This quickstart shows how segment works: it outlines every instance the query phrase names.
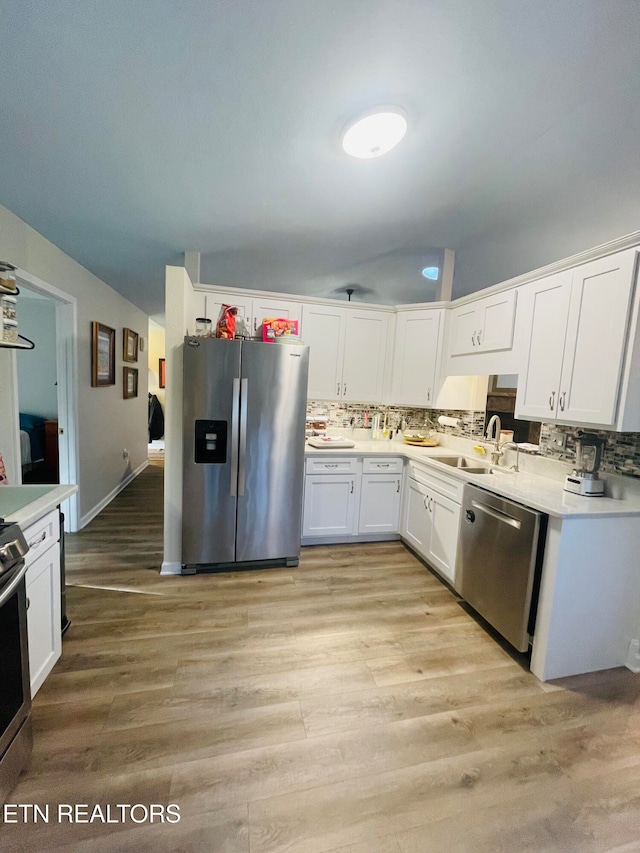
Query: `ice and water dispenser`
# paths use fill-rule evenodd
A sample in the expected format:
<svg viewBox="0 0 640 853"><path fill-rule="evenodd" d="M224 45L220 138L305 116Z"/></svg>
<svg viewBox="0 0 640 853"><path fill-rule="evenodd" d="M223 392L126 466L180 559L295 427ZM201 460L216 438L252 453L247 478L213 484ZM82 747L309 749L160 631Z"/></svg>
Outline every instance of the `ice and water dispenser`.
<svg viewBox="0 0 640 853"><path fill-rule="evenodd" d="M195 420L195 463L212 463L225 464L227 452L227 421L211 420Z"/></svg>

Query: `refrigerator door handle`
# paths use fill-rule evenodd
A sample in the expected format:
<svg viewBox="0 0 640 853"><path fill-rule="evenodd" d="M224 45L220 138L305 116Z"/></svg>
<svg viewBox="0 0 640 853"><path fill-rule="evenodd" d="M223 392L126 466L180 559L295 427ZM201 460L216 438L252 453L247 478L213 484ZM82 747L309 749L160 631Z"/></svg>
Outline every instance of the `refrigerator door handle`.
<svg viewBox="0 0 640 853"><path fill-rule="evenodd" d="M239 447L240 407L240 378L233 378L232 403L231 434L231 475L230 496L237 497L238 475Z"/></svg>
<svg viewBox="0 0 640 853"><path fill-rule="evenodd" d="M244 495L246 476L246 456L247 434L247 411L248 389L248 379L243 378L241 381L240 398L240 430L239 449L238 472L238 496Z"/></svg>

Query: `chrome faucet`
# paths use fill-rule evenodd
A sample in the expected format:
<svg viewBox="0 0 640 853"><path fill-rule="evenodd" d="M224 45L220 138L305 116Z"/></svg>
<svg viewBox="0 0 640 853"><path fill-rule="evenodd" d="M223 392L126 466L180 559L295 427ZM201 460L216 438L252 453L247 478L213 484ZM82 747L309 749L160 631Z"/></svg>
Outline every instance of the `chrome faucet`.
<svg viewBox="0 0 640 853"><path fill-rule="evenodd" d="M496 465L499 464L499 460L503 453L500 447L500 440L501 424L500 417L496 414L491 417L488 423L486 433L486 440L489 442L495 442L494 447L490 454L492 464Z"/></svg>
<svg viewBox="0 0 640 853"><path fill-rule="evenodd" d="M515 464L511 466L510 470L512 470L516 473L520 472L519 471L519 444L513 441L502 443L501 447L503 451L509 447L515 448L516 452L516 459Z"/></svg>

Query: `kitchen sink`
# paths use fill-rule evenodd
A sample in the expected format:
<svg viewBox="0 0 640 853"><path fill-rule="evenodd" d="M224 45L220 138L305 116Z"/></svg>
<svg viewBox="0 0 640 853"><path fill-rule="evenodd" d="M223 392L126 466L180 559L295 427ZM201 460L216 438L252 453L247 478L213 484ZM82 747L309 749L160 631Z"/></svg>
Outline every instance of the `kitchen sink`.
<svg viewBox="0 0 640 853"><path fill-rule="evenodd" d="M440 462L452 467L463 469L470 473L491 473L491 469L486 466L480 466L462 456L451 456L449 457L443 456L432 457L434 461Z"/></svg>
<svg viewBox="0 0 640 853"><path fill-rule="evenodd" d="M476 464L474 461L461 456L433 456L432 461L440 462L452 467L458 468L470 474L476 474L487 475L497 473L514 473L505 469L498 469Z"/></svg>

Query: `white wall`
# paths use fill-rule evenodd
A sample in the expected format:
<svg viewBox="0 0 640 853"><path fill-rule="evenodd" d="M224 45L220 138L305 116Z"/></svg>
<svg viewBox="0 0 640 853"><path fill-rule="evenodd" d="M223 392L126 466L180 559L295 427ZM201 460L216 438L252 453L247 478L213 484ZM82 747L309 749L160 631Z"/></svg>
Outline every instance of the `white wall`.
<svg viewBox="0 0 640 853"><path fill-rule="evenodd" d="M20 412L38 415L45 418L57 418L58 408L56 350L56 311L54 301L49 299L18 297L19 303L17 315L21 334L37 342L37 347L30 351L16 351L18 381L18 395Z"/></svg>
<svg viewBox="0 0 640 853"><path fill-rule="evenodd" d="M157 396L164 410L165 406L165 389L159 387L159 359L165 358L165 329L154 321L150 319L148 329L148 362L149 378L148 391Z"/></svg>
<svg viewBox="0 0 640 853"><path fill-rule="evenodd" d="M515 220L516 224L501 222L470 239L456 249L453 298L457 298L518 276L637 231L640 227L637 197L632 204L624 203L620 199L598 200L592 204L569 206L562 210L550 209L548 215Z"/></svg>
<svg viewBox="0 0 640 853"><path fill-rule="evenodd" d="M185 268L167 265L165 291L166 325L166 378L165 443L164 504L164 556L161 574L179 574L181 570L182 532L183 445L182 441L183 343L187 327L192 320L191 303L194 288Z"/></svg>
<svg viewBox="0 0 640 853"><path fill-rule="evenodd" d="M148 326L148 316L5 208L0 205L0 259L11 263L77 299L79 459L79 499L81 524L87 522L120 488L125 479L147 463L148 426L147 371L146 358L138 361L139 377L139 397L127 400L123 399L122 361L123 327L127 327L144 336ZM91 388L91 323L95 320L116 329L116 386ZM2 404L3 388L10 378L5 367L0 363L0 409ZM129 460L123 459L123 448L129 450ZM4 444L4 436L0 436L0 443Z"/></svg>

